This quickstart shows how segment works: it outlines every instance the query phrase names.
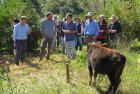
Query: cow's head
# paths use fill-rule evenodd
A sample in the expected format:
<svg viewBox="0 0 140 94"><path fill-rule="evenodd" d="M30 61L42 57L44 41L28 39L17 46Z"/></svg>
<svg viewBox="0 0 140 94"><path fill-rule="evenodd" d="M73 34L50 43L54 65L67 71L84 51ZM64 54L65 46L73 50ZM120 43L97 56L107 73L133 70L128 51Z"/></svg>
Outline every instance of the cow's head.
<svg viewBox="0 0 140 94"><path fill-rule="evenodd" d="M96 49L96 48L99 49L97 48L107 47L107 44L101 44L101 42L99 41L95 42L93 42L88 44L89 48L88 53L89 55L91 53L93 48Z"/></svg>

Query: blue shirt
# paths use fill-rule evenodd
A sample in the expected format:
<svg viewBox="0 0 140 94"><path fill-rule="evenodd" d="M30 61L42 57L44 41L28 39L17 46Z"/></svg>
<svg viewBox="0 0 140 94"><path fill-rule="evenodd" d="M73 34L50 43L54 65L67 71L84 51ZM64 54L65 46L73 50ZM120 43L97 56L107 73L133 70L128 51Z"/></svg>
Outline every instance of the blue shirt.
<svg viewBox="0 0 140 94"><path fill-rule="evenodd" d="M72 21L69 23L68 24L66 20L63 24L63 30L77 31L77 29L76 24ZM73 33L67 34L69 33L64 33L64 40L67 41L71 41L75 40L75 34Z"/></svg>
<svg viewBox="0 0 140 94"><path fill-rule="evenodd" d="M88 20L87 19L85 26L85 35L91 35L98 36L100 30L99 27L98 22L96 20L92 20L92 22L91 22Z"/></svg>
<svg viewBox="0 0 140 94"><path fill-rule="evenodd" d="M43 32L47 38L54 38L56 34L55 27L56 29L56 22L53 20L48 21L48 19L44 19L41 23L40 28Z"/></svg>
<svg viewBox="0 0 140 94"><path fill-rule="evenodd" d="M18 23L18 24L14 26L13 35L13 39L14 41L19 40L23 40L27 39L27 37L29 30L29 25L28 24L22 25L20 24L22 23Z"/></svg>

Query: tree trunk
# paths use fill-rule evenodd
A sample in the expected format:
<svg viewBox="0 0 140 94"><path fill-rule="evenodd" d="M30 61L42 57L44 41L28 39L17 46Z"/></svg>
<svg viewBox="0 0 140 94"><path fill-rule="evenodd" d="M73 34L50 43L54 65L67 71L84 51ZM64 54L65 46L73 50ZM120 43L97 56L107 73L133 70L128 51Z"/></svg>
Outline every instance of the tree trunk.
<svg viewBox="0 0 140 94"><path fill-rule="evenodd" d="M104 0L104 9L106 6L106 0Z"/></svg>

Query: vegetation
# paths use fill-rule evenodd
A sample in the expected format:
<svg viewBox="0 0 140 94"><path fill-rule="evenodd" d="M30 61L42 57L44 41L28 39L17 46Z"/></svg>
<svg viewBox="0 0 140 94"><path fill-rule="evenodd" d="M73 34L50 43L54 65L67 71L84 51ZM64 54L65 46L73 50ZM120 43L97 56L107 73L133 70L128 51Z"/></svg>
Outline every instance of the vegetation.
<svg viewBox="0 0 140 94"><path fill-rule="evenodd" d="M3 90L0 94L23 94L24 91L24 94L62 94L100 94L104 92L107 88L109 84L109 82L106 76L104 76L100 75L97 79L97 83L98 82L96 87L90 86L88 85L89 79L89 73L87 68L85 51L86 51L85 47L82 52L77 52L77 57L75 60L69 61L65 59L65 55L64 55L54 52L53 53L50 60L46 61L45 59L37 66L36 62L38 58L34 56L29 57L27 61L27 63L20 63L20 67L14 67L13 63L10 67L11 71L12 72L8 73L8 78L5 79L7 80L3 80L2 85ZM123 72L121 86L120 84L118 94L139 94L139 88L140 74L140 70L138 70L137 65L137 61L140 56L139 54L134 53L130 53L127 51L122 50L121 52L127 57L127 62L125 68ZM70 83L66 83L66 73L65 64L66 62L70 62ZM6 58L10 61L12 62L13 60L14 59L9 56L4 56L1 58Z"/></svg>
<svg viewBox="0 0 140 94"><path fill-rule="evenodd" d="M7 52L11 51L12 47L12 38L11 36L13 32L12 30L13 26L12 28L13 20L15 18L20 18L21 15L25 15L29 18L29 22L28 22L32 29L33 29L33 32L30 36L29 34L28 43L30 47L28 47L28 51L31 51L37 48L38 48L38 46L37 42L39 39L39 32L38 34L39 28L38 30L39 22L39 16L33 8L29 1L27 2L23 2L20 0L8 0L2 3L0 3L0 11L1 9L0 16L0 51L4 51L6 50Z"/></svg>
<svg viewBox="0 0 140 94"><path fill-rule="evenodd" d="M86 50L85 45L82 52L77 52L77 56L75 60L70 61L65 59L65 55L61 54L58 52L52 52L51 59L46 61L45 58L39 65L35 64L38 59L38 55L39 53L38 49L40 41L39 26L41 19L45 17L47 11L51 11L59 16L63 18L68 11L74 14L74 16L80 16L84 21L84 16L90 11L92 11L96 20L100 14L104 14L106 16L108 23L111 22L107 19L113 14L117 15L121 24L122 24L123 31L120 36L121 37L118 43L117 50L126 56L127 61L122 77L122 82L119 88L119 94L139 94L140 71L137 67L137 62L140 56L140 41L139 43L140 37L140 21L137 19L140 19L140 0L0 0L0 48L0 60L5 59L10 61L10 68L11 72L5 74L3 79L0 71L0 94L59 94L99 94L104 93L108 86L109 82L106 76L100 75L97 80L98 82L96 87L90 86L88 84L89 79L89 75L86 62ZM13 58L10 54L6 55L1 55L2 51L8 52L11 50L12 40L11 36L12 32L12 21L15 17L19 18L22 15L26 15L29 19L29 24L33 30L32 34L28 36L28 52L30 52L26 62L22 63L20 62L20 67L15 67L13 63ZM65 65L66 61L70 63L70 83L66 83L66 72Z"/></svg>

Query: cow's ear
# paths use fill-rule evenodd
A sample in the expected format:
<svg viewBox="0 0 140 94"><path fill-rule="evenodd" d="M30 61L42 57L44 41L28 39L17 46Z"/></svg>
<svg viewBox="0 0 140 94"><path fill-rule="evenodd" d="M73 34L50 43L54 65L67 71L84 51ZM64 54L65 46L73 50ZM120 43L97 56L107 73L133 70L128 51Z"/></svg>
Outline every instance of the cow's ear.
<svg viewBox="0 0 140 94"><path fill-rule="evenodd" d="M112 58L114 62L115 61L120 62L121 60L120 56L117 54L113 54Z"/></svg>

